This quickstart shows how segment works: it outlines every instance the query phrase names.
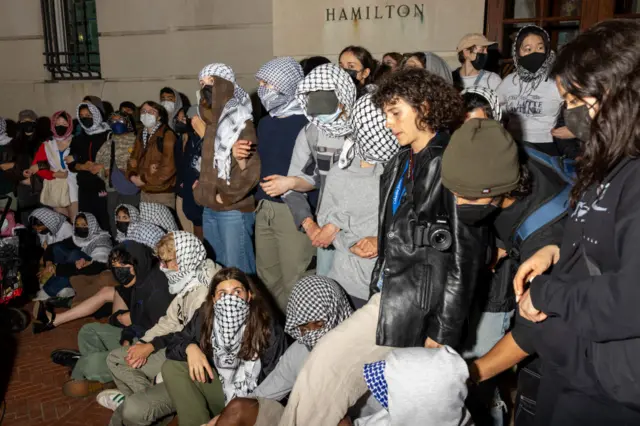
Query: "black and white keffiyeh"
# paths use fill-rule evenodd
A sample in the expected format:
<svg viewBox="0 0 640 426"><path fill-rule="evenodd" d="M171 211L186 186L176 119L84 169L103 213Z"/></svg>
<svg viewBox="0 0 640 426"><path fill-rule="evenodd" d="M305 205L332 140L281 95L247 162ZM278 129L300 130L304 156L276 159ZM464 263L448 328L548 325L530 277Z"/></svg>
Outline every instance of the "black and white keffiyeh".
<svg viewBox="0 0 640 426"><path fill-rule="evenodd" d="M130 218L129 226L139 221L140 221L140 214L139 210L135 207L129 204L121 204L116 207L115 214L115 220L117 223L117 213L120 208L126 209L128 214ZM121 242L125 240L127 235L119 230L117 230L116 237L116 241Z"/></svg>
<svg viewBox="0 0 640 426"><path fill-rule="evenodd" d="M204 67L199 74L200 81L205 77L212 76L218 77L226 80L234 84L234 96L228 101L224 107L219 120L215 140L214 166L218 171L218 177L225 180L229 183L231 167L231 151L241 132L246 126L246 120L253 120L252 111L252 105L248 94L237 84L233 70L229 66L219 63L214 63Z"/></svg>
<svg viewBox="0 0 640 426"><path fill-rule="evenodd" d="M386 126L386 118L382 111L373 104L371 100L372 94L366 94L356 102L351 119L351 124L353 131L344 144L342 152L338 164L340 168L344 168L348 167L356 156L365 161L372 164L384 163L390 160L398 151L400 147L396 137L393 134Z"/></svg>
<svg viewBox="0 0 640 426"><path fill-rule="evenodd" d="M533 91L540 85L540 83L548 78L556 59L556 54L551 48L550 38L548 33L543 29L535 25L526 25L520 29L516 36L515 41L512 46L512 55L514 62L516 73L520 80L520 91L523 93L525 84L530 84L530 90ZM534 74L519 64L520 59L518 49L522 41L529 33L534 33L542 36L546 49L547 57L541 66ZM513 78L515 79L515 74Z"/></svg>
<svg viewBox="0 0 640 426"><path fill-rule="evenodd" d="M166 233L160 227L148 222L136 222L130 224L125 240L135 241L137 243L145 245L154 251L157 244Z"/></svg>
<svg viewBox="0 0 640 426"><path fill-rule="evenodd" d="M256 74L256 79L264 81L272 86L273 89L262 86L258 87L258 93L263 105L272 117L285 117L293 115L301 115L305 114L296 97L296 92L297 86L304 77L303 69L296 60L290 57L279 57L268 62L262 66Z"/></svg>
<svg viewBox="0 0 640 426"><path fill-rule="evenodd" d="M208 278L210 274L205 270L206 260L206 250L203 244L194 234L183 231L175 231L171 233L174 240L176 260L179 270L175 271L162 268L167 277L170 294L180 294L185 293L198 286L202 286L209 287L210 281Z"/></svg>
<svg viewBox="0 0 640 426"><path fill-rule="evenodd" d="M38 208L33 211L29 217L30 222L34 218L38 219L49 230L52 235L56 235L59 231L62 226L67 220L66 216L47 208Z"/></svg>
<svg viewBox="0 0 640 426"><path fill-rule="evenodd" d="M96 218L93 214L85 212L79 212L74 219L73 229L74 233L72 237L74 244L81 249L81 251L91 257L93 261L104 263L107 263L109 254L112 248L111 238L109 233L101 229ZM78 218L83 218L86 220L88 227L88 236L85 238L81 238L75 235L76 227L76 222Z"/></svg>
<svg viewBox="0 0 640 426"><path fill-rule="evenodd" d="M329 136L337 138L345 136L351 132L351 128L349 120L356 100L357 90L352 80L346 72L339 67L333 64L324 64L314 69L298 84L296 96L308 120ZM334 91L340 103L343 107L343 116L330 123L325 124L307 113L308 98L308 94L315 91Z"/></svg>
<svg viewBox="0 0 640 426"><path fill-rule="evenodd" d="M6 120L2 117L0 117L0 146L2 146L7 145L10 141L11 143L12 138L7 135L6 128Z"/></svg>
<svg viewBox="0 0 640 426"><path fill-rule="evenodd" d="M353 311L350 305L346 294L336 281L322 276L307 276L298 281L291 294L287 306L285 330L288 334L311 350L316 344L320 338L337 326L351 315ZM298 326L316 321L323 321L324 325L319 329L302 335Z"/></svg>
<svg viewBox="0 0 640 426"><path fill-rule="evenodd" d="M148 139L149 141L150 137L154 135L162 125L162 124L159 120L154 127L150 131L145 127L143 130L142 134L142 138L143 148L145 148L146 150Z"/></svg>
<svg viewBox="0 0 640 426"><path fill-rule="evenodd" d="M103 121L102 113L96 106L92 104L87 102L83 102L78 105L76 112L76 117L80 118L80 109L84 108L88 108L92 116L93 122L92 126L88 128L83 125L81 121L79 121L81 126L87 135L92 135L106 132L111 130L109 125Z"/></svg>
<svg viewBox="0 0 640 426"><path fill-rule="evenodd" d="M167 206L157 203L141 202L139 206L140 221L151 223L160 227L166 232L175 231L179 229L172 213Z"/></svg>
<svg viewBox="0 0 640 426"><path fill-rule="evenodd" d="M243 360L238 357L250 308L248 303L236 296L227 294L222 296L214 305L214 317L212 343L214 364L221 380L226 403L237 397L244 397L250 394L257 386L257 382L261 369L261 362L259 358L255 360Z"/></svg>
<svg viewBox="0 0 640 426"><path fill-rule="evenodd" d="M502 115L502 109L500 108L499 99L495 91L485 87L481 86L472 86L463 90L460 94L463 95L468 93L472 94L476 94L486 99L490 106L495 121L501 121Z"/></svg>

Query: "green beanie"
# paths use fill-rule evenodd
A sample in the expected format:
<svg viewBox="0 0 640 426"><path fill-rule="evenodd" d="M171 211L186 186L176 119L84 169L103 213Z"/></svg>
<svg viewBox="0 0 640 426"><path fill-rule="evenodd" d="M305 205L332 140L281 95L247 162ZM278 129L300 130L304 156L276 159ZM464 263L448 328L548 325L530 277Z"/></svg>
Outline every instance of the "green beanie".
<svg viewBox="0 0 640 426"><path fill-rule="evenodd" d="M493 120L481 119L473 119L468 121L453 134L443 156L441 177L443 185L452 192L464 198L483 198L492 197L508 193L517 188L520 175L520 166L517 146L510 134L505 130L501 124Z"/></svg>

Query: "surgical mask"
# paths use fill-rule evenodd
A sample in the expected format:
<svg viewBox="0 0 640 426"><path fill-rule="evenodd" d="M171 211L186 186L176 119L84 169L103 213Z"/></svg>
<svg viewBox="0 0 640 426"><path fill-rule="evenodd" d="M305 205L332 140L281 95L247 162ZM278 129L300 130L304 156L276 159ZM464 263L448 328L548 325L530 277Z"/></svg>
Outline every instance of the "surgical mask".
<svg viewBox="0 0 640 426"><path fill-rule="evenodd" d="M474 59L471 63L473 67L477 70L483 70L486 65L488 59L488 55L485 53L476 53L476 59Z"/></svg>
<svg viewBox="0 0 640 426"><path fill-rule="evenodd" d="M345 69L343 68L344 71L347 72L355 85L360 87L361 83L358 78L358 73L359 75L360 71L351 69Z"/></svg>
<svg viewBox="0 0 640 426"><path fill-rule="evenodd" d="M91 128L93 125L93 118L91 117L80 117L79 120L83 127L87 129Z"/></svg>
<svg viewBox="0 0 640 426"><path fill-rule="evenodd" d="M142 123L147 129L151 129L155 126L157 122L157 118L152 114L148 113L143 113L140 119Z"/></svg>
<svg viewBox="0 0 640 426"><path fill-rule="evenodd" d="M74 233L76 237L81 238L87 238L89 234L89 229L86 227L76 227Z"/></svg>
<svg viewBox="0 0 640 426"><path fill-rule="evenodd" d="M566 109L563 113L565 124L570 131L579 139L584 142L590 141L591 123L591 118L589 114L589 106L585 104L576 108Z"/></svg>
<svg viewBox="0 0 640 426"><path fill-rule="evenodd" d="M127 233L130 222L118 221L116 221L116 226L117 230L125 234Z"/></svg>
<svg viewBox="0 0 640 426"><path fill-rule="evenodd" d="M57 136L61 137L65 135L68 129L68 126L64 126L60 125L61 126L55 126L55 132Z"/></svg>
<svg viewBox="0 0 640 426"><path fill-rule="evenodd" d="M169 115L171 115L175 110L175 102L171 101L162 101L161 104L166 110Z"/></svg>
<svg viewBox="0 0 640 426"><path fill-rule="evenodd" d="M258 95L265 109L270 112L283 105L287 103L288 99L285 95L273 89L270 89L264 86L260 86L258 89Z"/></svg>
<svg viewBox="0 0 640 426"><path fill-rule="evenodd" d="M519 64L524 68L533 74L535 74L541 67L545 61L547 57L546 53L536 52L523 56L519 57Z"/></svg>
<svg viewBox="0 0 640 426"><path fill-rule="evenodd" d="M476 204L471 204L457 205L457 211L458 219L463 223L471 226L478 225L486 220L498 212L500 208L492 203L484 205Z"/></svg>
<svg viewBox="0 0 640 426"><path fill-rule="evenodd" d="M118 135L123 134L128 132L128 128L126 124L121 122L114 122L110 126L114 134Z"/></svg>
<svg viewBox="0 0 640 426"><path fill-rule="evenodd" d="M136 277L130 272L130 268L127 266L123 267L112 267L112 273L115 279L120 285L125 286L129 284Z"/></svg>
<svg viewBox="0 0 640 426"><path fill-rule="evenodd" d="M315 117L321 124L325 124L325 125L333 123L342 113L341 109L339 107L334 113L330 114L320 114L315 116Z"/></svg>
<svg viewBox="0 0 640 426"><path fill-rule="evenodd" d="M19 124L24 133L34 133L36 128L36 123L34 122L23 122Z"/></svg>

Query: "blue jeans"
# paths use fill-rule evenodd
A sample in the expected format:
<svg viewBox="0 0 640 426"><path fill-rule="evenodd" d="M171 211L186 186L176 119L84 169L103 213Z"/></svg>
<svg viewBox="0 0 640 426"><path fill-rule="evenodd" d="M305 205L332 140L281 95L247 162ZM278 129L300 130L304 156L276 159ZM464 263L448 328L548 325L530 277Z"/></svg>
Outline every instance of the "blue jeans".
<svg viewBox="0 0 640 426"><path fill-rule="evenodd" d="M203 225L204 237L214 250L216 262L225 267L236 267L246 273L255 274L256 270L255 254L252 241L254 232L255 213L243 213L238 210L219 212L204 207L203 216Z"/></svg>

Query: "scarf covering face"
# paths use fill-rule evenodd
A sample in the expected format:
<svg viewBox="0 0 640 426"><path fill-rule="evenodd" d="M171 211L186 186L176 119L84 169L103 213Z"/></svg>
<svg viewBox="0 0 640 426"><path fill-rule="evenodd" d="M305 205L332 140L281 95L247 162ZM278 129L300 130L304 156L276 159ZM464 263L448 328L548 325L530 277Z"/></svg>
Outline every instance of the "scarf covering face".
<svg viewBox="0 0 640 426"><path fill-rule="evenodd" d="M285 331L291 336L311 351L319 339L350 316L353 311L344 290L333 280L322 276L307 276L298 281L292 292L287 305ZM320 329L306 333L303 337L298 326L316 321L323 321L324 325Z"/></svg>
<svg viewBox="0 0 640 426"><path fill-rule="evenodd" d="M210 283L208 279L209 274L205 272L204 267L206 263L206 251L204 246L200 240L191 233L183 231L175 231L171 233L174 239L176 261L178 266L178 271L163 269L169 284L169 292L172 294L180 294L185 293L198 286L202 286L209 287Z"/></svg>
<svg viewBox="0 0 640 426"><path fill-rule="evenodd" d="M104 263L107 264L109 254L112 248L111 238L108 232L102 230L99 226L96 217L90 213L80 212L75 216L73 224L73 230L74 232L72 238L74 243L77 247L81 248L82 252L91 257L93 261ZM75 235L76 227L75 223L80 216L85 219L88 225L88 236L85 238L81 238Z"/></svg>
<svg viewBox="0 0 640 426"><path fill-rule="evenodd" d="M256 79L264 81L274 87L274 89L261 86L258 89L258 94L264 106L272 117L284 117L294 115L303 115L304 112L295 96L296 94L297 85L303 80L304 76L302 68L297 61L290 57L281 57L272 60L263 65L256 74Z"/></svg>
<svg viewBox="0 0 640 426"><path fill-rule="evenodd" d="M80 110L85 107L88 108L92 116L93 124L90 128L86 128L79 119L80 127L81 126L87 135L91 135L103 133L111 130L107 123L102 121L102 115L99 109L94 105L90 103L83 102L78 105L76 112L76 116L79 118Z"/></svg>
<svg viewBox="0 0 640 426"><path fill-rule="evenodd" d="M349 121L356 99L356 87L347 73L339 67L333 64L324 64L311 71L298 85L296 96L308 120L330 137L339 138L348 134L352 131ZM322 123L316 118L307 114L308 94L315 91L334 91L340 103L343 107L343 113L342 117L326 124Z"/></svg>
<svg viewBox="0 0 640 426"><path fill-rule="evenodd" d="M543 29L535 25L528 25L519 30L512 48L512 56L514 60L514 64L516 69L516 73L520 80L520 89L522 93L525 84L530 84L532 91L536 89L542 81L547 79L555 62L556 57L555 52L550 49L550 38L547 32ZM532 73L519 64L519 55L518 49L523 39L530 33L534 33L543 36L543 40L546 48L546 58L541 67L534 73Z"/></svg>
<svg viewBox="0 0 640 426"><path fill-rule="evenodd" d="M260 359L246 361L238 357L250 308L248 303L234 295L223 295L214 305L214 318L212 342L214 364L220 377L225 397L225 404L237 397L244 397L252 393L257 386L257 379L262 367Z"/></svg>
<svg viewBox="0 0 640 426"><path fill-rule="evenodd" d="M161 228L166 232L175 231L179 230L173 215L169 209L169 208L161 204L153 203L141 202L139 208L141 222L142 221L151 223Z"/></svg>
<svg viewBox="0 0 640 426"><path fill-rule="evenodd" d="M38 208L33 211L29 217L30 221L32 217L38 219L41 223L45 225L52 235L55 236L59 231L62 226L67 220L66 216L47 208Z"/></svg>
<svg viewBox="0 0 640 426"><path fill-rule="evenodd" d="M493 114L494 120L500 122L502 117L502 110L499 104L499 99L495 91L481 86L473 86L466 89L461 92L461 96L467 93L472 93L481 96L486 99L489 104Z"/></svg>
<svg viewBox="0 0 640 426"><path fill-rule="evenodd" d="M2 117L0 117L0 146L4 146L11 142L12 138L7 135L6 128L6 120Z"/></svg>
<svg viewBox="0 0 640 426"><path fill-rule="evenodd" d="M152 223L144 222L136 222L134 223L130 223L125 240L132 241L142 244L154 250L157 244L166 233L160 228Z"/></svg>
<svg viewBox="0 0 640 426"><path fill-rule="evenodd" d="M140 221L140 213L138 209L131 205L127 204L121 204L117 206L114 215L116 223L117 221L117 211L122 207L126 209L130 218L130 226L139 221ZM125 240L127 235L121 231L117 230L116 237L116 241L121 242Z"/></svg>
<svg viewBox="0 0 640 426"><path fill-rule="evenodd" d="M57 142L60 141L65 141L71 138L73 131L73 120L70 114L65 111L58 111L52 115L51 120L51 124L50 129L53 135L53 140ZM68 125L66 133L62 136L58 136L55 129L56 125L56 122L59 117L63 117L67 122Z"/></svg>
<svg viewBox="0 0 640 426"><path fill-rule="evenodd" d="M430 72L443 78L449 84L453 85L453 79L452 72L448 64L439 56L431 52L424 52L426 58L425 69Z"/></svg>
<svg viewBox="0 0 640 426"><path fill-rule="evenodd" d="M386 163L397 153L400 147L399 143L391 131L386 126L386 117L380 109L374 106L371 100L371 94L367 94L362 97L356 102L351 120L351 125L354 130L345 143L338 164L340 168L345 168L349 166L356 155L361 159L372 164Z"/></svg>
<svg viewBox="0 0 640 426"><path fill-rule="evenodd" d="M239 136L242 131L246 126L246 120L253 120L251 101L248 94L237 84L233 71L229 66L219 63L213 63L203 68L198 76L200 80L206 77L212 76L224 79L234 84L234 95L226 104L223 109L219 119L215 141L214 167L218 169L218 178L223 179L229 184L231 165L231 151Z"/></svg>

